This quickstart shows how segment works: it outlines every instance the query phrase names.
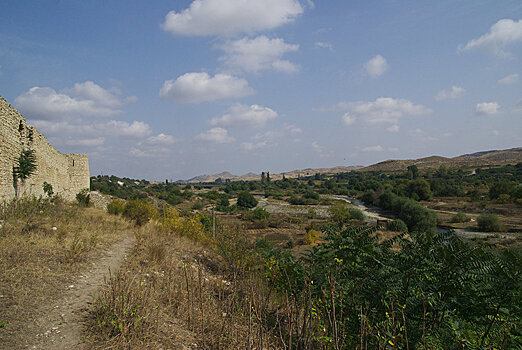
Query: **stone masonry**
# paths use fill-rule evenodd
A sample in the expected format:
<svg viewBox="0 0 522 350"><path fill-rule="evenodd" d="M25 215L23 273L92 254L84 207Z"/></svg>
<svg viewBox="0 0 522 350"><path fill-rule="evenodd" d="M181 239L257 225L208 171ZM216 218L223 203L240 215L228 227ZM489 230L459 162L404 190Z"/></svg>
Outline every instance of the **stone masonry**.
<svg viewBox="0 0 522 350"><path fill-rule="evenodd" d="M82 190L90 187L90 177L88 159L87 155L75 154L63 154L56 150L34 126L29 126L23 116L0 95L0 203L15 198L16 194L16 181L13 175L13 167L16 166L22 150L32 149L35 153L37 167L36 172L23 183L18 180L18 196L37 196L44 195L43 188L44 181L51 184L54 192L67 200L73 201L77 193Z"/></svg>

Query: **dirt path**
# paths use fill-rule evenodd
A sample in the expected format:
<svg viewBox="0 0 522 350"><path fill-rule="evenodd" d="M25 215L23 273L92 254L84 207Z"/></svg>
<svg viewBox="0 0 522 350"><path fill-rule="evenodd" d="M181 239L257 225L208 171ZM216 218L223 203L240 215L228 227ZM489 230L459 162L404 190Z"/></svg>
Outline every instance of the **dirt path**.
<svg viewBox="0 0 522 350"><path fill-rule="evenodd" d="M49 305L43 305L35 311L36 322L28 326L24 338L27 342L20 348L31 349L83 349L82 333L83 327L82 322L90 308L91 303L104 283L104 279L108 276L109 269L114 273L118 270L134 243L133 235L128 235L101 253L101 257L92 263L91 267L86 271L82 271L77 277L75 283L63 287L68 290L61 299Z"/></svg>

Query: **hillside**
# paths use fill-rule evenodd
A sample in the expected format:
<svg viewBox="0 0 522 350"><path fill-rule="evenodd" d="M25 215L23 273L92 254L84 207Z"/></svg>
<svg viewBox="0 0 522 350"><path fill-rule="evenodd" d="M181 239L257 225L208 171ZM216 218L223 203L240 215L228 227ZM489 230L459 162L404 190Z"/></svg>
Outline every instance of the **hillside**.
<svg viewBox="0 0 522 350"><path fill-rule="evenodd" d="M452 158L448 158L439 156L432 156L418 159L396 160L388 160L371 165L360 169L360 171L393 171L406 170L408 166L415 165L420 169L435 168L442 166L449 168L469 166L484 166L501 165L514 164L522 162L522 148L511 148L513 149L502 150L486 151L463 155Z"/></svg>

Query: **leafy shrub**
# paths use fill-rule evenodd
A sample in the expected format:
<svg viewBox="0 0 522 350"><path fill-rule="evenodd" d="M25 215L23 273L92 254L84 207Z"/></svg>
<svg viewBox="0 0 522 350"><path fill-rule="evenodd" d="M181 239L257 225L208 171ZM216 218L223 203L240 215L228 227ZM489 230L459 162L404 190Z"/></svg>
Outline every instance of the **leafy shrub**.
<svg viewBox="0 0 522 350"><path fill-rule="evenodd" d="M271 214L264 209L262 208L255 208L257 209L253 210L253 219L256 221L268 220Z"/></svg>
<svg viewBox="0 0 522 350"><path fill-rule="evenodd" d="M310 245L315 244L319 238L319 233L318 231L311 229L313 230L310 230L305 234L304 241L305 244Z"/></svg>
<svg viewBox="0 0 522 350"><path fill-rule="evenodd" d="M90 203L90 199L89 188L88 190L87 188L82 190L76 195L76 199L79 205L80 206L84 207L88 207Z"/></svg>
<svg viewBox="0 0 522 350"><path fill-rule="evenodd" d="M350 213L347 206L342 204L337 204L333 206L332 206L328 209L329 211L330 216L333 221L339 224L346 223L350 218Z"/></svg>
<svg viewBox="0 0 522 350"><path fill-rule="evenodd" d="M470 220L465 213L461 212L459 212L452 217L452 222L457 223L462 223L469 222Z"/></svg>
<svg viewBox="0 0 522 350"><path fill-rule="evenodd" d="M203 208L203 204L201 202L197 202L193 204L191 208L193 210L202 210Z"/></svg>
<svg viewBox="0 0 522 350"><path fill-rule="evenodd" d="M387 225L389 231L400 232L408 233L408 228L406 224L401 219L397 219L388 223L388 227Z"/></svg>
<svg viewBox="0 0 522 350"><path fill-rule="evenodd" d="M131 200L126 203L123 212L123 216L130 219L134 221L137 226L141 226L147 223L157 212L155 208L150 204L143 200L137 199L135 200Z"/></svg>
<svg viewBox="0 0 522 350"><path fill-rule="evenodd" d="M364 221L365 220L365 216L363 212L360 209L356 208L350 208L348 209L350 218L356 220L360 221Z"/></svg>
<svg viewBox="0 0 522 350"><path fill-rule="evenodd" d="M116 199L107 205L107 212L110 214L115 215L119 215L123 213L125 207L125 203L122 200Z"/></svg>
<svg viewBox="0 0 522 350"><path fill-rule="evenodd" d="M496 232L501 231L501 227L500 222L498 218L499 217L494 214L483 214L478 217L477 221L478 227L480 231L491 232Z"/></svg>
<svg viewBox="0 0 522 350"><path fill-rule="evenodd" d="M243 192L239 192L238 197L237 205L240 207L245 208L253 208L257 206L258 202L253 196L250 192L246 191L241 191Z"/></svg>
<svg viewBox="0 0 522 350"><path fill-rule="evenodd" d="M42 185L43 190L45 194L49 197L52 197L54 193L53 190L52 185L47 183L48 182L44 182Z"/></svg>

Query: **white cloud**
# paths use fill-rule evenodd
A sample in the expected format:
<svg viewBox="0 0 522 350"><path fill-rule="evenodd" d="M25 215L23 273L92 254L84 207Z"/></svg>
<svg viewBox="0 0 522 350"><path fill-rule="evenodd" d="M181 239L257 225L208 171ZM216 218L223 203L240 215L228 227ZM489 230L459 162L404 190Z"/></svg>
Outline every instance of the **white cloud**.
<svg viewBox="0 0 522 350"><path fill-rule="evenodd" d="M322 153L324 150L325 149L321 146L315 141L313 141L312 144L311 143L313 149L318 153Z"/></svg>
<svg viewBox="0 0 522 350"><path fill-rule="evenodd" d="M342 120L345 125L352 125L356 120L356 118L352 116L349 112L347 112L343 115Z"/></svg>
<svg viewBox="0 0 522 350"><path fill-rule="evenodd" d="M72 89L65 89L59 92L49 87L33 87L15 99L15 104L29 119L52 120L59 120L67 117L88 116L100 116L104 117L111 116L121 113L120 107L125 103L130 101L121 99L119 90L108 90L101 87L91 81L87 81L82 83L76 83Z"/></svg>
<svg viewBox="0 0 522 350"><path fill-rule="evenodd" d="M224 44L217 47L225 52L225 55L219 58L229 67L241 69L248 72L258 72L262 70L272 69L285 72L297 72L298 68L294 63L281 59L285 53L297 51L300 45L289 44L285 43L284 39L279 38L271 39L263 35L253 39L245 38L233 41L228 41Z"/></svg>
<svg viewBox="0 0 522 350"><path fill-rule="evenodd" d="M265 140L270 141L281 138L290 136L294 137L301 133L302 133L302 129L297 126L293 124L285 124L280 129L270 130L264 133L255 135L253 139L260 140Z"/></svg>
<svg viewBox="0 0 522 350"><path fill-rule="evenodd" d="M453 87L449 90L442 90L436 95L435 100L440 101L448 99L456 99L462 96L467 92L464 88L456 86L451 86Z"/></svg>
<svg viewBox="0 0 522 350"><path fill-rule="evenodd" d="M480 115L494 115L499 113L499 111L500 105L496 102L485 102L481 103L478 103L476 106L475 112Z"/></svg>
<svg viewBox="0 0 522 350"><path fill-rule="evenodd" d="M159 94L160 98L167 98L176 100L185 103L196 103L213 101L222 99L243 97L253 94L254 90L250 87L245 79L237 78L233 76L225 74L216 74L213 78L207 73L186 73L174 80L168 80L164 82Z"/></svg>
<svg viewBox="0 0 522 350"><path fill-rule="evenodd" d="M399 125L395 124L396 125L393 125L387 128L388 131L393 132L398 132L400 128Z"/></svg>
<svg viewBox="0 0 522 350"><path fill-rule="evenodd" d="M515 73L507 76L503 78L498 80L498 83L501 84L512 84L517 82L519 77L519 74Z"/></svg>
<svg viewBox="0 0 522 350"><path fill-rule="evenodd" d="M399 152L399 149L395 147L390 147L389 146L388 151L395 153Z"/></svg>
<svg viewBox="0 0 522 350"><path fill-rule="evenodd" d="M333 46L331 43L325 42L321 42L319 41L314 43L314 47L317 49L327 49L332 52L334 51Z"/></svg>
<svg viewBox="0 0 522 350"><path fill-rule="evenodd" d="M261 127L265 125L267 121L278 117L277 112L267 107L256 105L249 106L237 103L230 107L221 117L217 117L210 120L209 124L213 126L220 125L238 127L244 126L251 127Z"/></svg>
<svg viewBox="0 0 522 350"><path fill-rule="evenodd" d="M175 80L169 80L165 81L158 95L162 98L174 99L180 102L187 103L196 103L212 101L231 98L237 98L253 94L253 89L248 86L248 82L244 79L225 74L217 74L212 78L208 73L203 72L199 73L187 73L179 77Z"/></svg>
<svg viewBox="0 0 522 350"><path fill-rule="evenodd" d="M162 25L163 29L175 35L230 35L242 33L253 33L258 31L272 29L295 20L304 10L298 0L194 0L188 8L179 12L171 11L166 15L165 21Z"/></svg>
<svg viewBox="0 0 522 350"><path fill-rule="evenodd" d="M207 142L224 144L225 143L230 143L234 141L234 138L228 135L228 131L225 129L220 127L216 127L208 130L205 132L198 134L195 138L196 140L201 141Z"/></svg>
<svg viewBox="0 0 522 350"><path fill-rule="evenodd" d="M377 55L371 59L366 63L364 67L367 72L371 77L375 78L383 74L389 67L388 63L384 57L380 55Z"/></svg>
<svg viewBox="0 0 522 350"><path fill-rule="evenodd" d="M266 141L259 141L261 142L254 143L250 142L246 142L242 143L242 148L248 151L266 147L268 144L268 142Z"/></svg>
<svg viewBox="0 0 522 350"><path fill-rule="evenodd" d="M511 19L501 19L491 27L489 32L476 39L471 40L465 45L460 45L458 49L460 51L464 51L477 48L491 52L498 55L502 55L507 54L502 50L507 45L519 42L522 42L522 20L514 21Z"/></svg>
<svg viewBox="0 0 522 350"><path fill-rule="evenodd" d="M405 115L409 115L416 116L428 114L432 112L430 109L422 105L414 105L411 101L403 99L397 99L386 97L381 97L372 102L342 102L337 104L334 108L348 110L347 114L343 115L343 123L347 121L352 123L356 120L359 120L369 124L388 123L397 124L400 118Z"/></svg>
<svg viewBox="0 0 522 350"><path fill-rule="evenodd" d="M99 138L79 139L70 139L66 141L66 144L72 146L88 146L86 147L98 146L102 145L105 141L105 137L97 137Z"/></svg>
<svg viewBox="0 0 522 350"><path fill-rule="evenodd" d="M171 145L175 143L176 141L174 137L172 136L161 133L155 136L151 136L147 139L147 143L155 145Z"/></svg>
<svg viewBox="0 0 522 350"><path fill-rule="evenodd" d="M143 138L151 134L152 131L149 125L143 122L137 121L133 121L131 124L125 121L109 120L111 121L86 122L79 120L73 122L69 121L54 122L45 120L36 120L32 122L37 128L45 134L50 136L61 135L66 135L80 137L88 137L92 138L101 136L110 137L124 137Z"/></svg>
<svg viewBox="0 0 522 350"><path fill-rule="evenodd" d="M369 146L362 149L363 152L379 152L383 151L383 147L379 145L375 146Z"/></svg>

